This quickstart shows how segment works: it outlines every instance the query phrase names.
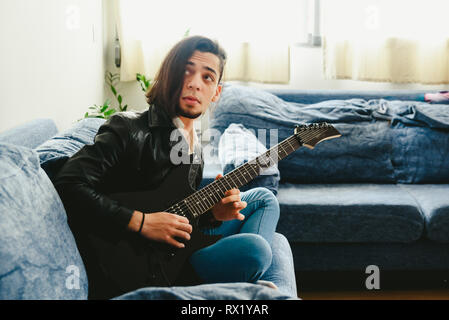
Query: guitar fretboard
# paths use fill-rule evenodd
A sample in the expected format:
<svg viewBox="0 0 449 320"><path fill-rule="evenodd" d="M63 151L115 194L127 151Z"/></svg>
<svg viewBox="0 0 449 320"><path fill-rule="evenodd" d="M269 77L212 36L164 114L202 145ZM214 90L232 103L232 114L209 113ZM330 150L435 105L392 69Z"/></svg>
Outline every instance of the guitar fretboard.
<svg viewBox="0 0 449 320"><path fill-rule="evenodd" d="M192 215L195 219L209 210L224 197L226 191L234 188L238 189L255 178L268 168L272 166L295 151L305 143L311 140L328 129L327 124L322 126L318 125L308 126L276 145L254 159L236 168L220 179L216 180L179 202L170 207L166 211L185 216Z"/></svg>

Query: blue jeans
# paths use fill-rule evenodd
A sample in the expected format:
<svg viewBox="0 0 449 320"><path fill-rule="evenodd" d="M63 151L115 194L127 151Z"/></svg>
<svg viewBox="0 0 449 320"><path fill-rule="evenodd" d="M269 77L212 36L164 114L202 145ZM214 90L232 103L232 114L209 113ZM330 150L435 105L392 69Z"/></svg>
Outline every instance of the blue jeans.
<svg viewBox="0 0 449 320"><path fill-rule="evenodd" d="M236 219L224 222L219 228L203 230L205 234L222 235L221 239L212 245L196 251L190 258L190 262L196 272L205 283L233 282L256 282L270 266L272 261L271 245L279 217L279 204L272 192L265 188L258 187L241 193L241 200L247 202L247 207L240 211L246 218L242 221Z"/></svg>

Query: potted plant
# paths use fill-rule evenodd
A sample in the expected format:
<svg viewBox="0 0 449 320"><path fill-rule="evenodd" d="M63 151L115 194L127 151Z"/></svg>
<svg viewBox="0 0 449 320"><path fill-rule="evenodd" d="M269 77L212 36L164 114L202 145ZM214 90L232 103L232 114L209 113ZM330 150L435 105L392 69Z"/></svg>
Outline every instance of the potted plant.
<svg viewBox="0 0 449 320"><path fill-rule="evenodd" d="M128 103L123 105L123 96L119 94L117 88L117 84L120 80L120 76L118 73L114 73L114 74L107 70L105 77L106 83L110 89L117 102L117 106L115 107L111 105L111 101L107 98L103 104L104 105L96 105L90 106L88 111L84 114L84 118L99 118L108 119L117 112L122 112L127 111L128 107ZM151 87L152 83L151 79L147 79L144 74L136 73L136 79L139 83L143 92L146 93Z"/></svg>

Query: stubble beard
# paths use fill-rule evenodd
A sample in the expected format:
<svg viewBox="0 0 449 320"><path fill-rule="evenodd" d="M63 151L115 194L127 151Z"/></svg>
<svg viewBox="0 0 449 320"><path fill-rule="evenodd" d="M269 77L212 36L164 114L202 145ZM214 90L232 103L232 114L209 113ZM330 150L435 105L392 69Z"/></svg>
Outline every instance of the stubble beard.
<svg viewBox="0 0 449 320"><path fill-rule="evenodd" d="M176 112L178 116L186 117L187 118L192 119L196 119L202 115L202 112L194 113L190 113L182 109L178 103L176 107Z"/></svg>

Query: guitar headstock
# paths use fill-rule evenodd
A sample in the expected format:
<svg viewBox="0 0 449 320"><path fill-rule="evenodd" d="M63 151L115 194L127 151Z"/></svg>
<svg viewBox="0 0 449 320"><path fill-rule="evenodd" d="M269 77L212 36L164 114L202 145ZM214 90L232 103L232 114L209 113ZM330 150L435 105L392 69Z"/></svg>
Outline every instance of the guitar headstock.
<svg viewBox="0 0 449 320"><path fill-rule="evenodd" d="M335 129L332 125L325 122L321 123L316 123L305 125L299 125L295 127L294 133L303 145L311 149L313 149L318 143L322 141L340 137L341 135L339 131Z"/></svg>

